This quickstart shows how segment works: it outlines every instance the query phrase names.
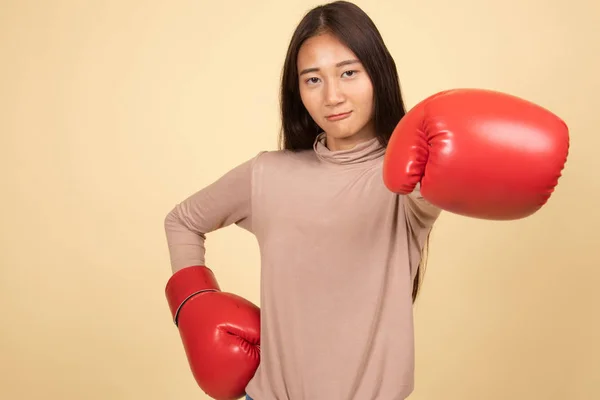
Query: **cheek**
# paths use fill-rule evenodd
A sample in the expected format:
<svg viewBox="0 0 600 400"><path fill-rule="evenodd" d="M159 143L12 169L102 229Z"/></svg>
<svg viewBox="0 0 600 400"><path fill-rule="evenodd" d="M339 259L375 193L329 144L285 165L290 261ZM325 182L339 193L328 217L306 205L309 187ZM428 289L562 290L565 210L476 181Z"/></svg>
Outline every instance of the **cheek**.
<svg viewBox="0 0 600 400"><path fill-rule="evenodd" d="M361 84L356 85L353 96L356 102L360 104L363 107L370 109L373 103L373 88L371 83L369 80L365 80L359 83Z"/></svg>
<svg viewBox="0 0 600 400"><path fill-rule="evenodd" d="M309 111L310 114L313 114L318 107L319 100L317 92L313 90L303 90L301 87L300 92L300 96L305 108Z"/></svg>

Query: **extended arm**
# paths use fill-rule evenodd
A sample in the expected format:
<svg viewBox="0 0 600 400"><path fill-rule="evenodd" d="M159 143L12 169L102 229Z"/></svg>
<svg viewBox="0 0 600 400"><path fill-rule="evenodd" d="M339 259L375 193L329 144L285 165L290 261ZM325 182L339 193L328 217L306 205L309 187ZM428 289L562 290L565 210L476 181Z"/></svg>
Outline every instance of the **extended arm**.
<svg viewBox="0 0 600 400"><path fill-rule="evenodd" d="M420 102L401 119L390 139L384 161L384 182L393 193L409 194L420 181L423 198L446 211L465 216L493 220L513 220L527 217L538 211L548 200L557 184L567 157L569 146L569 130L560 118L538 105L511 95L488 90L458 89L438 93Z"/></svg>

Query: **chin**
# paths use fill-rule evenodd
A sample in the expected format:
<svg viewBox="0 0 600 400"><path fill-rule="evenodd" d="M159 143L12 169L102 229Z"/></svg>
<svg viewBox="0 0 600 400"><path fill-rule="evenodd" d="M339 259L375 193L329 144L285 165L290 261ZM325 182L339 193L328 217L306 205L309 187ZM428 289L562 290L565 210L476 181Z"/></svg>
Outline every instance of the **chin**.
<svg viewBox="0 0 600 400"><path fill-rule="evenodd" d="M364 123L350 123L350 121L339 121L342 122L347 122L347 124L335 123L326 123L323 127L328 136L339 140L342 139L350 139L356 136L363 136L366 134L365 129L367 125L368 121ZM358 122L357 120L352 122Z"/></svg>

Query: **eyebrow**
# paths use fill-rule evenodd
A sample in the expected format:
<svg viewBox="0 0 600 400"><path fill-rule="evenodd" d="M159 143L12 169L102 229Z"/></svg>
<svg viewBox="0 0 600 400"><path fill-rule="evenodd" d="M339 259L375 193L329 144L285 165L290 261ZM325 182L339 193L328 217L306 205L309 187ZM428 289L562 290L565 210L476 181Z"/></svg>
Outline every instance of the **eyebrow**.
<svg viewBox="0 0 600 400"><path fill-rule="evenodd" d="M358 63L360 63L361 62L357 59L352 59L348 60L342 61L336 64L336 67L341 67L347 65ZM302 70L299 75L301 76L308 73L315 72L319 71L319 68L308 68Z"/></svg>

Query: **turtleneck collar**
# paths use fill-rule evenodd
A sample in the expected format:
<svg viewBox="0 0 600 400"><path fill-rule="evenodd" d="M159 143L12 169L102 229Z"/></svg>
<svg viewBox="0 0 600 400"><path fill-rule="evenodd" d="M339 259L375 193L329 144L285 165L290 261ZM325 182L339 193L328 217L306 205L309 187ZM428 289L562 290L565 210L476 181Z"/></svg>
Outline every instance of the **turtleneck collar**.
<svg viewBox="0 0 600 400"><path fill-rule="evenodd" d="M321 132L315 139L313 147L318 158L323 161L334 164L346 165L363 163L379 159L385 154L385 149L379 142L377 138L373 138L359 143L352 148L343 150L339 150L333 151L327 148L326 143L326 136L325 132Z"/></svg>

